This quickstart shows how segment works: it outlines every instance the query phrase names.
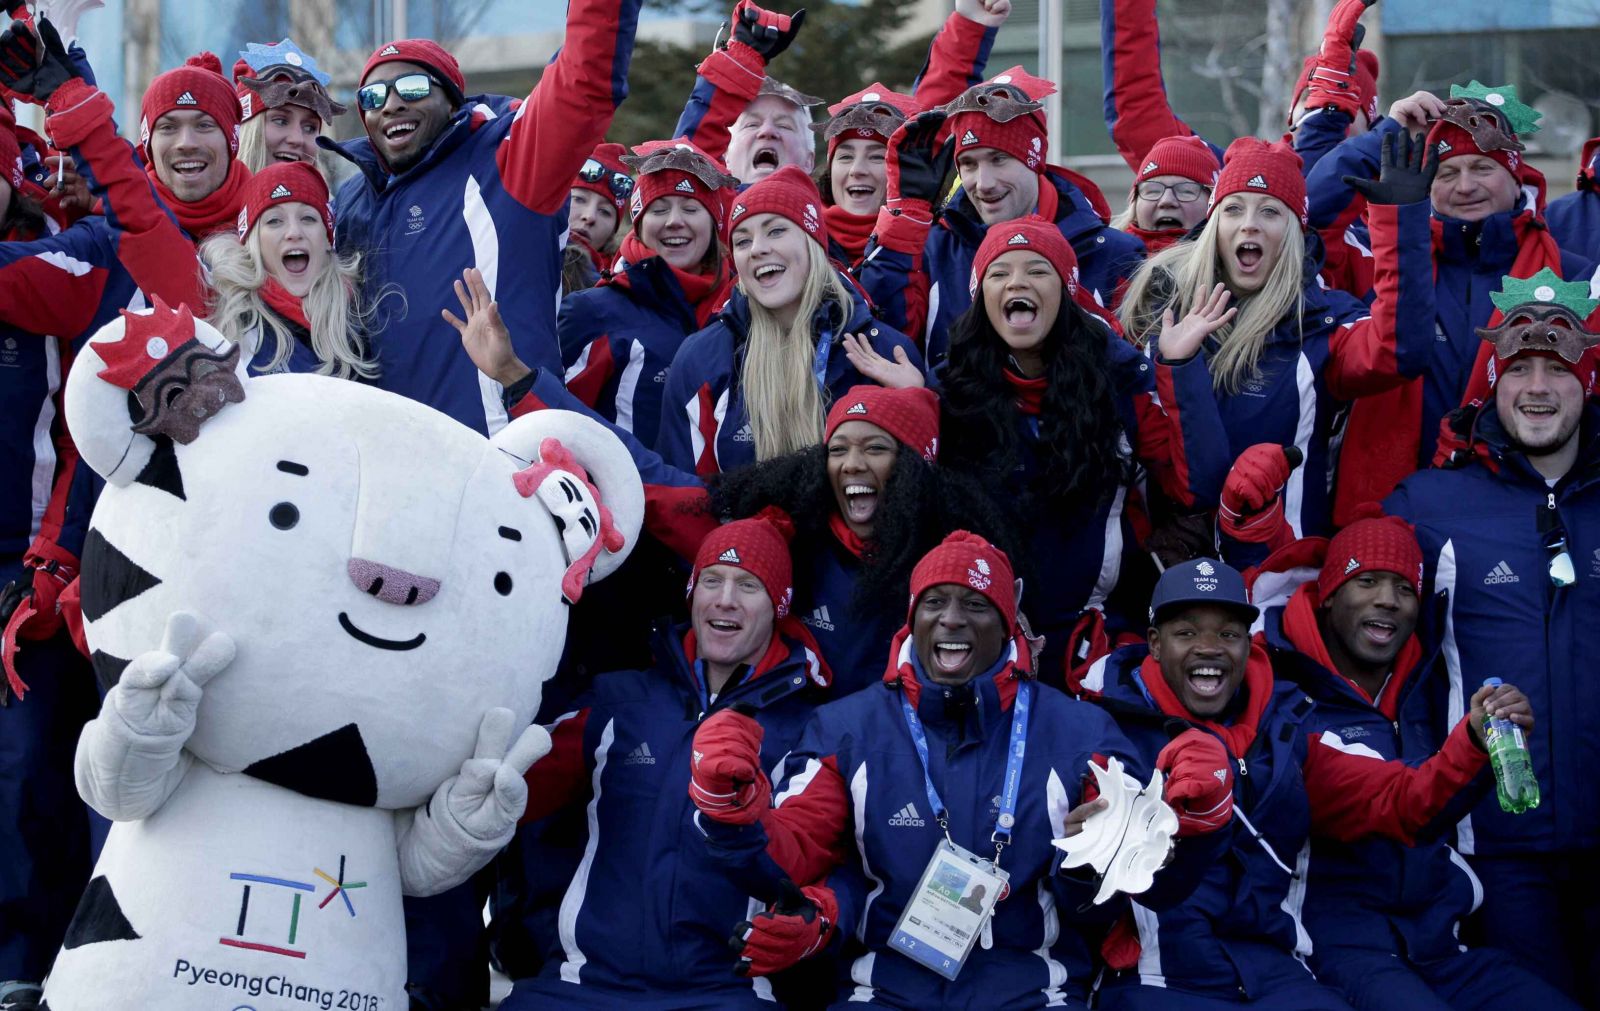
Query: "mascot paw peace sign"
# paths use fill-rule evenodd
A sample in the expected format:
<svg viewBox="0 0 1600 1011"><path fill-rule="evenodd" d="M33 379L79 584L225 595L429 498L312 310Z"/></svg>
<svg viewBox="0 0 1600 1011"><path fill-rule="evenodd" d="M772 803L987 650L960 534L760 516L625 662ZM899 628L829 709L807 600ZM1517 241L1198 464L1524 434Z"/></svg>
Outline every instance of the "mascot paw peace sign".
<svg viewBox="0 0 1600 1011"><path fill-rule="evenodd" d="M211 631L206 623L194 613L180 611L169 615L160 648L138 655L127 667L109 696L119 716L133 732L146 736L188 738L194 729L196 713L204 686L232 661L236 652L234 642L226 633Z"/></svg>
<svg viewBox="0 0 1600 1011"><path fill-rule="evenodd" d="M445 801L449 814L470 834L479 839L491 839L507 833L522 815L527 802L527 785L523 777L531 765L551 750L551 740L544 728L537 725L528 726L513 744L514 716L510 709L497 707L488 711L481 720L473 756L464 763L460 772L446 787Z"/></svg>

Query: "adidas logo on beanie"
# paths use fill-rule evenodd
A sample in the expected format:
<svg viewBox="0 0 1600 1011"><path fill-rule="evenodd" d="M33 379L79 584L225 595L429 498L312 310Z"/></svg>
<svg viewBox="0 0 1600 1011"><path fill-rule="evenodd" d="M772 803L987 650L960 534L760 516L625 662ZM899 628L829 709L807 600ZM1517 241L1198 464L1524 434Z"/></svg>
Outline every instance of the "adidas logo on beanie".
<svg viewBox="0 0 1600 1011"><path fill-rule="evenodd" d="M1247 181L1246 185L1251 188L1260 189L1266 189L1268 185L1267 181L1263 175L1258 174L1253 176Z"/></svg>
<svg viewBox="0 0 1600 1011"><path fill-rule="evenodd" d="M191 92L185 91L175 100L174 104L180 106L194 106L198 105L198 101Z"/></svg>
<svg viewBox="0 0 1600 1011"><path fill-rule="evenodd" d="M736 549L731 546L718 556L718 562L734 564L741 564L741 559Z"/></svg>
<svg viewBox="0 0 1600 1011"><path fill-rule="evenodd" d="M278 184L269 195L269 199L275 199L286 198L292 195L291 191L283 184Z"/></svg>

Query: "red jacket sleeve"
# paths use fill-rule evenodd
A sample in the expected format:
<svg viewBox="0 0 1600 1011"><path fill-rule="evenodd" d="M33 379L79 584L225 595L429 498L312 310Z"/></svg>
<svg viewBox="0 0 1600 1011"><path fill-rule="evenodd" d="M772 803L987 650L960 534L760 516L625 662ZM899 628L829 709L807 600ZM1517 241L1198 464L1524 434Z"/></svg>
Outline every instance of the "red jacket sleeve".
<svg viewBox="0 0 1600 1011"><path fill-rule="evenodd" d="M504 189L526 207L540 214L554 214L568 198L573 178L609 128L617 107L627 95L627 77L641 0L573 0L569 5L564 45L516 113L508 134L495 153Z"/></svg>
<svg viewBox="0 0 1600 1011"><path fill-rule="evenodd" d="M528 787L527 804L519 824L544 818L580 801L588 791L589 764L584 745L585 731L591 710L584 708L561 716L548 728L552 743L552 750L531 766L524 777Z"/></svg>
<svg viewBox="0 0 1600 1011"><path fill-rule="evenodd" d="M1101 0L1104 115L1110 135L1122 158L1137 175L1152 146L1164 138L1190 136L1195 132L1175 114L1168 101L1161 70L1159 29L1155 0Z"/></svg>
<svg viewBox="0 0 1600 1011"><path fill-rule="evenodd" d="M162 202L129 143L116 133L112 99L79 79L63 84L50 98L48 128L55 143L72 154L100 202L116 237L117 257L142 292L160 297L170 305L186 304L200 311L207 300L194 245Z"/></svg>
<svg viewBox="0 0 1600 1011"><path fill-rule="evenodd" d="M760 824L767 837L766 852L797 884L806 885L824 880L831 871L847 859L847 835L851 806L849 792L834 755L804 758L800 771L788 776L786 789L774 795L774 806L762 815ZM802 760L792 756L787 764L791 770Z"/></svg>
<svg viewBox="0 0 1600 1011"><path fill-rule="evenodd" d="M952 101L969 88L982 82L997 30L952 12L931 42L928 57L913 86L913 96L922 108L929 109Z"/></svg>
<svg viewBox="0 0 1600 1011"><path fill-rule="evenodd" d="M715 51L698 66L695 86L675 128L674 135L687 138L699 148L719 160L725 158L730 139L731 127L749 103L756 97L765 76L765 61L755 50L735 40L726 49Z"/></svg>
<svg viewBox="0 0 1600 1011"><path fill-rule="evenodd" d="M1330 731L1312 735L1303 775L1311 806L1313 831L1345 842L1373 835L1383 835L1411 846L1453 798L1484 768L1488 756L1473 740L1465 718L1459 722L1438 753L1416 768L1399 761L1386 761L1359 745L1347 745Z"/></svg>

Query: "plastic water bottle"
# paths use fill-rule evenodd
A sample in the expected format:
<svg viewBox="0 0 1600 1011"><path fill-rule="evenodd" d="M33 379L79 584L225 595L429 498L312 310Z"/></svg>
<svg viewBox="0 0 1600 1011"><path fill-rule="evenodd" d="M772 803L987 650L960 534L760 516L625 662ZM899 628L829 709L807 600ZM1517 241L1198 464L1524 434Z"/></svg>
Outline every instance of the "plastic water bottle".
<svg viewBox="0 0 1600 1011"><path fill-rule="evenodd" d="M1508 813L1519 814L1537 807L1540 801L1539 786L1532 767L1531 757L1520 727L1508 719L1485 716L1483 727L1486 746L1495 776L1498 799L1501 809ZM1503 684L1502 678L1492 677L1482 682L1486 688Z"/></svg>

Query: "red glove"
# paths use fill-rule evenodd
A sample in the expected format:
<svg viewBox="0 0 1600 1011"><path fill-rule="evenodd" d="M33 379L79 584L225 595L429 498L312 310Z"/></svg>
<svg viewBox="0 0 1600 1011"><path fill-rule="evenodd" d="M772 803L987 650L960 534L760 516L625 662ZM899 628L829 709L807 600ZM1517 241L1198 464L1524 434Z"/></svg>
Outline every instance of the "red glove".
<svg viewBox="0 0 1600 1011"><path fill-rule="evenodd" d="M1310 76L1307 97L1312 108L1334 107L1353 117L1361 110L1362 99L1355 85L1355 54L1364 31L1358 19L1376 0L1340 0L1330 14L1319 52Z"/></svg>
<svg viewBox="0 0 1600 1011"><path fill-rule="evenodd" d="M733 39L748 46L769 62L789 47L798 33L806 15L804 8L788 15L763 9L750 0L740 0L733 10Z"/></svg>
<svg viewBox="0 0 1600 1011"><path fill-rule="evenodd" d="M736 926L729 945L740 956L734 972L742 976L766 976L790 967L826 947L835 931L838 915L837 901L832 889L819 885L798 889L786 882L786 892L792 892L784 900Z"/></svg>
<svg viewBox="0 0 1600 1011"><path fill-rule="evenodd" d="M1179 816L1178 836L1183 837L1210 832L1225 825L1233 814L1232 775L1228 753L1220 741L1206 731L1190 728L1169 742L1157 756L1156 767L1167 775L1164 798Z"/></svg>
<svg viewBox="0 0 1600 1011"><path fill-rule="evenodd" d="M58 607L58 598L76 574L77 560L71 553L41 539L32 546L25 558L24 577L0 590L0 662L10 689L21 700L29 690L16 671L16 651L22 641L41 641L49 638L62 628L63 620Z"/></svg>
<svg viewBox="0 0 1600 1011"><path fill-rule="evenodd" d="M768 806L770 784L760 765L760 752L764 731L756 719L732 709L725 709L713 715L700 726L693 738L689 795L701 812L722 823L746 826L756 821Z"/></svg>
<svg viewBox="0 0 1600 1011"><path fill-rule="evenodd" d="M1222 491L1218 517L1223 532L1234 539L1250 543L1268 543L1274 541L1285 525L1281 492L1293 469L1301 461L1298 448L1262 443L1247 448L1232 465Z"/></svg>

